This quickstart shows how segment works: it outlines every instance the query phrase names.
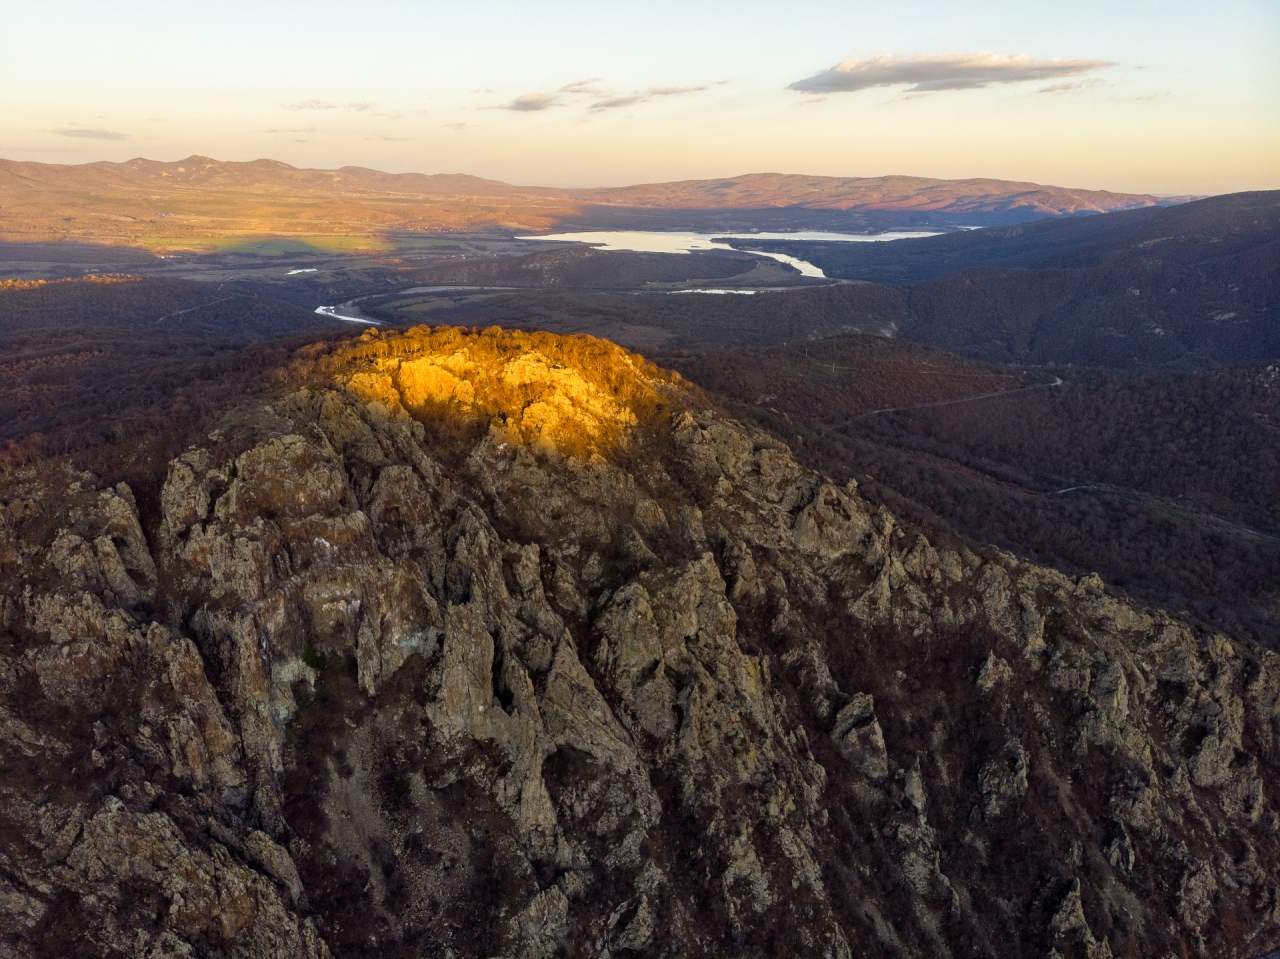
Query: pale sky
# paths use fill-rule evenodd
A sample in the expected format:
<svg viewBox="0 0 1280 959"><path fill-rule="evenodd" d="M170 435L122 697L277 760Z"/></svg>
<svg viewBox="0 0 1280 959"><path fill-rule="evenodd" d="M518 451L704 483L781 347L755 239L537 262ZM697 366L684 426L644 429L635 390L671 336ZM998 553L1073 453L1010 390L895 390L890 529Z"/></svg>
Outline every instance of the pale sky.
<svg viewBox="0 0 1280 959"><path fill-rule="evenodd" d="M271 158L311 168L359 165L397 172L463 172L525 184L593 186L769 172L854 176L993 177L1125 192L1208 194L1280 187L1280 2L1273 0L1010 2L677 2L616 0L585 2L323 2L118 3L0 0L0 158L68 163L145 157L172 161L196 153L227 160Z"/></svg>

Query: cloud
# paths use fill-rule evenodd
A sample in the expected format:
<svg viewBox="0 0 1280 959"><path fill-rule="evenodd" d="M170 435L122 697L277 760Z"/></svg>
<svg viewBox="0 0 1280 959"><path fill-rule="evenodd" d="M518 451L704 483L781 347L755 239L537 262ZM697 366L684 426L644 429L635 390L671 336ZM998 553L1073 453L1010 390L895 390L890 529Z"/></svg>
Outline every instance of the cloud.
<svg viewBox="0 0 1280 959"><path fill-rule="evenodd" d="M317 127L311 126L299 128L291 127L282 128L274 127L266 129L260 132L275 134L287 134L310 133L316 132Z"/></svg>
<svg viewBox="0 0 1280 959"><path fill-rule="evenodd" d="M1068 81L1051 85L1040 89L1039 93L1057 94L1072 93L1100 85L1104 82L1099 78L1089 78L1077 81Z"/></svg>
<svg viewBox="0 0 1280 959"><path fill-rule="evenodd" d="M553 94L540 92L523 94L499 108L522 112L539 111L567 105L566 98L592 97L589 108L593 112L633 106L654 98L684 95L708 90L709 86L674 86L654 87L646 90L622 93L605 87L601 78L593 77L571 83L560 88Z"/></svg>
<svg viewBox="0 0 1280 959"><path fill-rule="evenodd" d="M599 77L593 77L566 85L558 90L562 93L599 95L599 85L603 79Z"/></svg>
<svg viewBox="0 0 1280 959"><path fill-rule="evenodd" d="M902 54L879 54L863 59L850 59L787 87L800 92L823 94L858 91L877 87L906 86L909 94L924 94L946 90L976 89L994 85L1077 76L1115 64L1106 61L1089 59L1037 59L1023 54L1009 55L980 52L968 54L949 54L926 56L910 56Z"/></svg>
<svg viewBox="0 0 1280 959"><path fill-rule="evenodd" d="M710 88L704 85L702 86L674 86L654 88L650 90L650 96L673 96L705 91Z"/></svg>
<svg viewBox="0 0 1280 959"><path fill-rule="evenodd" d="M618 108L629 106L642 102L649 97L643 94L632 94L630 95L620 95L608 97L591 104L591 110L602 110Z"/></svg>
<svg viewBox="0 0 1280 959"><path fill-rule="evenodd" d="M167 118L161 117L150 117L146 118L147 122L160 123L165 123L169 122Z"/></svg>
<svg viewBox="0 0 1280 959"><path fill-rule="evenodd" d="M389 114L376 112L377 104L370 101L353 101L341 104L329 101L314 99L310 99L289 103L280 104L282 109L293 111L316 110L330 110L343 109L354 112L365 113L372 113L378 116L388 116L399 117L401 114Z"/></svg>
<svg viewBox="0 0 1280 959"><path fill-rule="evenodd" d="M447 129L460 130L468 128L468 124L461 122L455 122L440 125L442 129Z"/></svg>
<svg viewBox="0 0 1280 959"><path fill-rule="evenodd" d="M129 135L123 133L101 129L81 128L54 129L52 132L58 135L68 137L90 139L118 141L129 139Z"/></svg>
<svg viewBox="0 0 1280 959"><path fill-rule="evenodd" d="M531 112L544 110L559 105L560 99L557 94L535 93L528 93L520 96L503 106L504 109L520 112Z"/></svg>
<svg viewBox="0 0 1280 959"><path fill-rule="evenodd" d="M630 106L641 103L656 97L679 96L708 90L709 86L669 86L651 88L646 91L628 94L618 94L607 96L591 104L591 110L596 111Z"/></svg>

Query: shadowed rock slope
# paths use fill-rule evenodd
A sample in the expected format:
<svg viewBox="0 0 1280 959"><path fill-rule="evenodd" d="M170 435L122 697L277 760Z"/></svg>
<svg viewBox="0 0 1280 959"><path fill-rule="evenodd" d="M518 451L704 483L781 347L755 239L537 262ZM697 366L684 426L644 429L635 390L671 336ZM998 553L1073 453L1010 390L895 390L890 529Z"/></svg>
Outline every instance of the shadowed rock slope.
<svg viewBox="0 0 1280 959"><path fill-rule="evenodd" d="M796 463L777 441L714 413L678 378L600 340L421 329L301 353L287 389L238 409L171 464L157 503L64 466L18 476L0 497L0 956L985 956L1254 956L1280 943L1280 803L1280 657L1113 599L1100 583L934 542Z"/></svg>

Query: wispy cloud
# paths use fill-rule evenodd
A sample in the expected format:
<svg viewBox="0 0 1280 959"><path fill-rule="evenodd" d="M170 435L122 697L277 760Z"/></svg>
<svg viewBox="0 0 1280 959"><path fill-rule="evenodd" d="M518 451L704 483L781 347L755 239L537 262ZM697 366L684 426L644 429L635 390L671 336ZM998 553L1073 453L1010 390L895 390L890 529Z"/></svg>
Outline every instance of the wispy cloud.
<svg viewBox="0 0 1280 959"><path fill-rule="evenodd" d="M503 106L504 109L520 112L532 112L541 111L559 105L560 98L557 94L537 93L529 93L518 97Z"/></svg>
<svg viewBox="0 0 1280 959"><path fill-rule="evenodd" d="M710 87L704 86L676 86L656 87L643 91L626 94L615 94L603 97L591 104L591 109L595 111L611 109L636 105L657 97L666 97L677 96L706 91Z"/></svg>
<svg viewBox="0 0 1280 959"><path fill-rule="evenodd" d="M1104 81L1095 77L1074 81L1067 81L1050 85L1040 89L1038 93L1053 94L1063 94L1074 93L1101 85Z"/></svg>
<svg viewBox="0 0 1280 959"><path fill-rule="evenodd" d="M817 74L791 84L788 88L800 92L824 94L858 91L878 87L906 86L908 94L924 94L947 90L977 89L995 85L1078 76L1113 65L1108 61L1089 59L1037 59L1027 55L980 53L919 56L880 53L863 59L849 59Z"/></svg>
<svg viewBox="0 0 1280 959"><path fill-rule="evenodd" d="M310 99L289 103L280 104L281 108L290 111L337 110L341 109L359 113L368 113L372 115L397 118L402 115L397 113L393 114L378 111L376 103L369 101L353 101L342 103L316 99Z"/></svg>
<svg viewBox="0 0 1280 959"><path fill-rule="evenodd" d="M649 98L643 94L630 94L606 97L591 104L591 110L604 110L632 106Z"/></svg>
<svg viewBox="0 0 1280 959"><path fill-rule="evenodd" d="M587 79L568 84L562 87L559 92L570 94L582 94L599 95L602 78L598 77L587 78Z"/></svg>
<svg viewBox="0 0 1280 959"><path fill-rule="evenodd" d="M590 98L588 106L592 112L623 108L637 105L654 98L678 96L706 91L711 88L705 85L691 86L661 86L638 91L621 92L604 85L602 78L593 77L567 84L553 93L536 92L524 94L507 103L500 105L501 109L523 112L541 111L557 107L567 107L582 102L582 98Z"/></svg>
<svg viewBox="0 0 1280 959"><path fill-rule="evenodd" d="M657 97L674 96L706 91L710 87L703 85L699 86L673 86L652 88L648 95Z"/></svg>
<svg viewBox="0 0 1280 959"><path fill-rule="evenodd" d="M262 132L273 134L288 134L311 133L316 132L317 127L311 126L306 127L274 127L265 129Z"/></svg>
<svg viewBox="0 0 1280 959"><path fill-rule="evenodd" d="M76 138L117 141L121 141L129 138L128 134L103 129L81 128L72 128L56 129L51 132L61 136Z"/></svg>

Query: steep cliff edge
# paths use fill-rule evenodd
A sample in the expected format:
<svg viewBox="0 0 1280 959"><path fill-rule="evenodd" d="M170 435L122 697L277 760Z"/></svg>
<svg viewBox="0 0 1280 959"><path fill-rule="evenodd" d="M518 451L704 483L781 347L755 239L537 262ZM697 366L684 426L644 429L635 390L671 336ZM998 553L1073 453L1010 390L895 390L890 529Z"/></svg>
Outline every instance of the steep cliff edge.
<svg viewBox="0 0 1280 959"><path fill-rule="evenodd" d="M157 503L63 466L20 475L0 496L0 956L945 956L1247 956L1280 945L1280 657L1113 599L1100 583L934 542L796 463L779 442L711 412L678 378L601 341L492 331L416 330L300 354L289 389L228 412L219 428L172 462Z"/></svg>

